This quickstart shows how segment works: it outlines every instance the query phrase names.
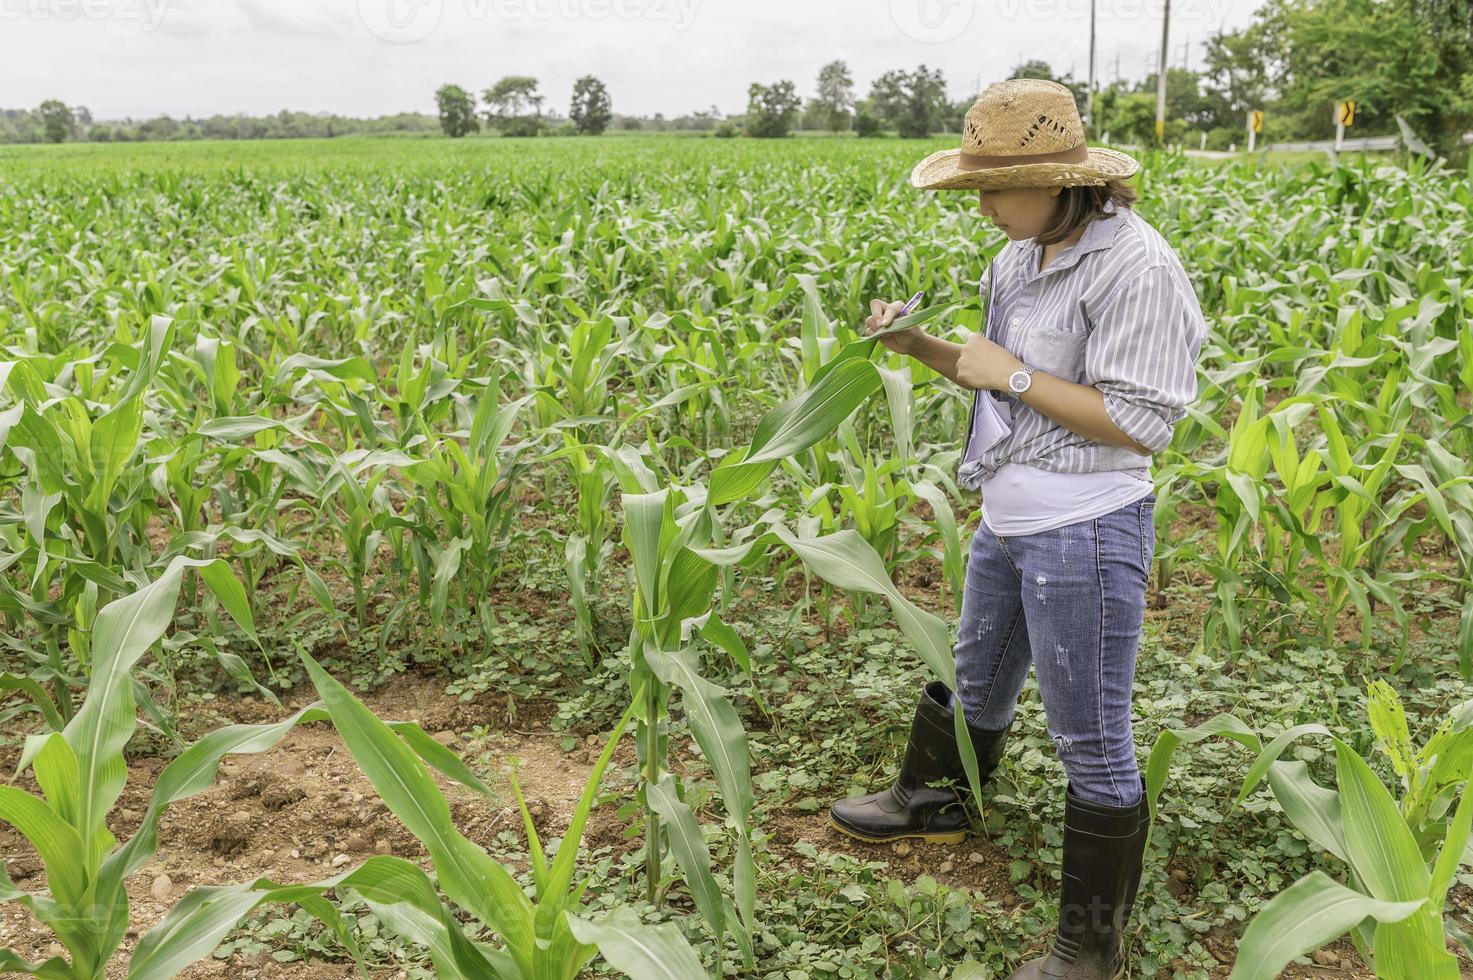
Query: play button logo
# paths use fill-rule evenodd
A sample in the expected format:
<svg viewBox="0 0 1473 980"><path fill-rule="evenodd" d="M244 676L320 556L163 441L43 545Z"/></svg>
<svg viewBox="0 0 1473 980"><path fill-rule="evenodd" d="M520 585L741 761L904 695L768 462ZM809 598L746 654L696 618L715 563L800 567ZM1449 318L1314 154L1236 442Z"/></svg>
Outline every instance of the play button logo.
<svg viewBox="0 0 1473 980"><path fill-rule="evenodd" d="M889 6L892 20L899 30L910 38L925 43L942 43L956 39L970 26L975 12L975 0L890 0Z"/></svg>
<svg viewBox="0 0 1473 980"><path fill-rule="evenodd" d="M358 9L360 20L369 31L381 40L401 44L418 42L429 36L439 24L443 9L443 0L358 0Z"/></svg>

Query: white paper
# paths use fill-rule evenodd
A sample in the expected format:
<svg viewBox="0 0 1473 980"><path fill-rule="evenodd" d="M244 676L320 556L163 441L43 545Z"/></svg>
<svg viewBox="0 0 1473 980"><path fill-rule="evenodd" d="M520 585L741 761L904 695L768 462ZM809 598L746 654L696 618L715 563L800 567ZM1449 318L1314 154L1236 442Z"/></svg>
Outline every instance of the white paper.
<svg viewBox="0 0 1473 980"><path fill-rule="evenodd" d="M999 401L991 391L979 391L976 404L971 437L963 458L968 461L979 459L983 453L1008 436L1011 431L1011 409L1007 403Z"/></svg>

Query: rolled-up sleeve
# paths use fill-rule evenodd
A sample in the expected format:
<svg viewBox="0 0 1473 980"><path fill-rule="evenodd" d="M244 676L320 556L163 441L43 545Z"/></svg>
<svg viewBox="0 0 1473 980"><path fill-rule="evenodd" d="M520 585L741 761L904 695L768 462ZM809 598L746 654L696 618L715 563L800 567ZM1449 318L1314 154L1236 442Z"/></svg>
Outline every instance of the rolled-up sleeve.
<svg viewBox="0 0 1473 980"><path fill-rule="evenodd" d="M1144 448L1156 453L1170 446L1174 425L1186 415L1186 407L1197 395L1197 360L1207 330L1198 302L1183 271L1158 263L1132 276L1113 289L1099 309L1092 311L1093 328L1085 346L1085 380L1102 391L1106 413L1120 430Z"/></svg>

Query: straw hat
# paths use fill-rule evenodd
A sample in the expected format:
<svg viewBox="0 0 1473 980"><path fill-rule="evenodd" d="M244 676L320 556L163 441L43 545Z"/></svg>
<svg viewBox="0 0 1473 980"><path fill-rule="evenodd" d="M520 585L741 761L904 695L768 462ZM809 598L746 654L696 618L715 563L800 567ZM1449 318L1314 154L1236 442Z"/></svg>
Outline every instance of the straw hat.
<svg viewBox="0 0 1473 980"><path fill-rule="evenodd" d="M989 85L966 113L961 148L934 152L915 166L911 175L912 186L926 190L1097 185L1131 176L1140 168L1135 158L1111 149L1086 146L1081 120L1071 90L1056 82L1042 79L1016 78Z"/></svg>

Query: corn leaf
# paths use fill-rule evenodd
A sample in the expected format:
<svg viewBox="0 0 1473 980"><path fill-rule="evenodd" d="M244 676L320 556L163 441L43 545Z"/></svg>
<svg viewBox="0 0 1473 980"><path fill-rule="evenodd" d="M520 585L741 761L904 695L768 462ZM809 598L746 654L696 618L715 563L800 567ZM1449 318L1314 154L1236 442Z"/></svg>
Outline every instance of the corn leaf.
<svg viewBox="0 0 1473 980"><path fill-rule="evenodd" d="M610 964L634 980L692 980L708 976L695 952L673 923L650 925L642 924L628 907L619 907L601 920L581 919L569 913L568 919L573 935L583 942L595 945Z"/></svg>
<svg viewBox="0 0 1473 980"><path fill-rule="evenodd" d="M1244 932L1231 975L1232 980L1273 980L1294 958L1325 945L1369 916L1383 923L1398 922L1415 913L1426 904L1426 898L1402 902L1382 901L1345 887L1320 871L1313 871L1266 903Z"/></svg>
<svg viewBox="0 0 1473 980"><path fill-rule="evenodd" d="M427 848L448 897L501 933L518 968L531 975L535 948L532 905L508 871L455 829L446 800L412 750L305 652L301 656L333 722L355 760L391 810Z"/></svg>
<svg viewBox="0 0 1473 980"><path fill-rule="evenodd" d="M646 787L652 808L659 814L670 835L671 848L689 886L692 899L712 929L718 948L723 943L726 926L723 898L713 874L710 852L700 827L691 809L678 795L676 779L672 773L662 773L658 782Z"/></svg>

